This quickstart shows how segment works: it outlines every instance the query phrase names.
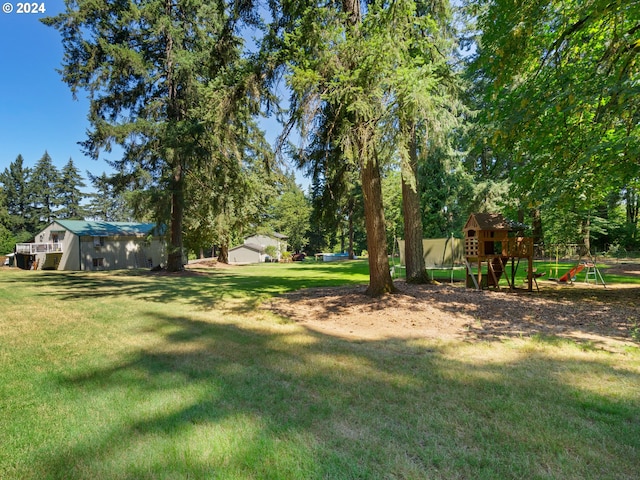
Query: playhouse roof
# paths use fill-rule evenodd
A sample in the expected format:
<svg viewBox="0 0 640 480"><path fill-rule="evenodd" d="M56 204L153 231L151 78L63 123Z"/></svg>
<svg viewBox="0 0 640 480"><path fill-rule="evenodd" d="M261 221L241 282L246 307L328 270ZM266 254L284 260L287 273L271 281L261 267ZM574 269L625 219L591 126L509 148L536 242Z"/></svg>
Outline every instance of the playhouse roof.
<svg viewBox="0 0 640 480"><path fill-rule="evenodd" d="M504 218L502 214L488 213L472 213L464 226L463 231L475 230L492 231L509 231L513 232L522 231L528 229L528 225L507 219Z"/></svg>
<svg viewBox="0 0 640 480"><path fill-rule="evenodd" d="M472 230L495 231L509 231L514 229L512 223L504 218L502 214L488 213L476 213L471 214L464 227L464 231Z"/></svg>

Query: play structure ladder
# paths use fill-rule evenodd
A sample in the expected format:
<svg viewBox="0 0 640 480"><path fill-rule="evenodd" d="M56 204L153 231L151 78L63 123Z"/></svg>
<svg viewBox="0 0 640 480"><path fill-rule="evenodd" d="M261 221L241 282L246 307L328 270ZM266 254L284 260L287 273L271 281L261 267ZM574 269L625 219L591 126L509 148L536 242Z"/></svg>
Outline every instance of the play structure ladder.
<svg viewBox="0 0 640 480"><path fill-rule="evenodd" d="M479 284L474 275L471 266L466 258L463 258L468 274L468 278L469 276L472 280L476 290L480 290Z"/></svg>
<svg viewBox="0 0 640 480"><path fill-rule="evenodd" d="M598 280L599 277L602 284L606 289L606 284L599 270L594 262L588 262L584 264L587 269L585 279L585 283L589 283L592 278L597 286Z"/></svg>

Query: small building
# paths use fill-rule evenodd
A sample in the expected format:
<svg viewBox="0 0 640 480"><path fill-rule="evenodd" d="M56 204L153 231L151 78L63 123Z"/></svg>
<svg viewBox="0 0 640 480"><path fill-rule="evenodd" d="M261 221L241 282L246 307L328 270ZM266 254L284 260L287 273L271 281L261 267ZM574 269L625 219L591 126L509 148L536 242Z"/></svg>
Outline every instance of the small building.
<svg viewBox="0 0 640 480"><path fill-rule="evenodd" d="M16 245L16 266L25 269L85 271L142 268L150 268L165 264L167 256L166 243L155 223L116 222L65 220L56 220L36 235L33 243L21 243Z"/></svg>
<svg viewBox="0 0 640 480"><path fill-rule="evenodd" d="M511 261L511 275L504 275L511 289L514 288L515 271L522 258L527 260L528 291L532 290L533 275L533 239L522 234L526 226L518 223L507 220L500 214L486 213L476 213L470 215L463 229L465 237L464 252L467 271L467 278L472 282L477 290L485 286L498 288L499 281L505 271L508 262ZM485 263L486 269L483 273Z"/></svg>
<svg viewBox="0 0 640 480"><path fill-rule="evenodd" d="M493 255L502 251L502 243L508 239L509 232L513 230L510 223L506 221L501 214L483 213L476 213L470 215L463 229L465 236L465 256L470 257L484 257L488 255Z"/></svg>
<svg viewBox="0 0 640 480"><path fill-rule="evenodd" d="M278 233L274 233L270 235L254 235L245 238L243 244L234 247L229 250L229 262L233 264L241 264L260 263L268 261L278 261L282 258L282 253L287 250L287 236ZM268 247L273 246L275 254L273 258L267 253Z"/></svg>

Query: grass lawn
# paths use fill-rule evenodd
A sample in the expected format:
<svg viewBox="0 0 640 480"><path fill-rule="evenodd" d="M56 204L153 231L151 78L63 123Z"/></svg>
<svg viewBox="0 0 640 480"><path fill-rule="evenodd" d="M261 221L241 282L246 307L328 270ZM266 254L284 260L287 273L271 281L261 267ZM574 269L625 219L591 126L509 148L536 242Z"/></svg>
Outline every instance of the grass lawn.
<svg viewBox="0 0 640 480"><path fill-rule="evenodd" d="M619 353L584 348L569 341L535 337L498 342L415 340L349 341L319 334L259 308L261 301L297 288L368 282L366 262L322 263L306 262L301 264L276 264L224 269L203 269L184 276L152 275L145 272L83 273L0 270L0 478L5 479L583 479L636 479L640 471L640 348L632 347Z"/></svg>
<svg viewBox="0 0 640 480"><path fill-rule="evenodd" d="M565 261L561 262L535 260L534 267L536 272L545 274L537 281L544 282L550 279L558 278L577 266L581 262L569 262ZM612 272L612 264L607 264L598 262L596 265L606 284L618 284L623 283L640 285L640 276L631 277ZM524 287L527 281L527 263L524 259L520 264L516 264L515 285L519 288ZM445 270L430 270L430 277L442 282L449 282L451 278L451 271ZM462 269L457 269L453 271L453 279L457 282L463 282L465 278L466 272L464 268ZM576 274L574 282L581 284L586 282L587 269L586 268ZM503 274L499 283L501 287L508 288L508 283ZM506 271L511 275L511 263L508 262ZM483 275L487 276L486 263L483 266ZM589 279L589 283L594 284L593 277ZM601 280L598 276L598 284L601 284Z"/></svg>

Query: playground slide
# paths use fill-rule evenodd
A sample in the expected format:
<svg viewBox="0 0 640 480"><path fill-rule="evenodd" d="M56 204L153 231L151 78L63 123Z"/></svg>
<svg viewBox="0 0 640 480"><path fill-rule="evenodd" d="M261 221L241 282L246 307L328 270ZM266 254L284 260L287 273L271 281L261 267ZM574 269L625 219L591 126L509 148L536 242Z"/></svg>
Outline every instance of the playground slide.
<svg viewBox="0 0 640 480"><path fill-rule="evenodd" d="M571 279L574 279L576 275L580 272L585 268L585 264L581 264L573 268L568 272L558 279L558 282L567 282Z"/></svg>

